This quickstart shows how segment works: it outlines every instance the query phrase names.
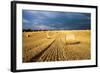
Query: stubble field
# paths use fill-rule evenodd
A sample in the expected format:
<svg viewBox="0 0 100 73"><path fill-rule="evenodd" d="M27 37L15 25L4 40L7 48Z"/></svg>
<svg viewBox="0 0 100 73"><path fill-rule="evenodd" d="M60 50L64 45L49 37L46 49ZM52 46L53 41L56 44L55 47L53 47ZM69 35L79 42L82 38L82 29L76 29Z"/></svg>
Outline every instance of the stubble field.
<svg viewBox="0 0 100 73"><path fill-rule="evenodd" d="M91 42L90 44L91 39L90 35L90 30L61 30L57 31L43 31L23 32L22 39L23 37L23 42L22 57L23 57L22 59L24 63L33 62L42 62L59 61L63 61L80 60L84 60L91 59L91 48L90 46Z"/></svg>

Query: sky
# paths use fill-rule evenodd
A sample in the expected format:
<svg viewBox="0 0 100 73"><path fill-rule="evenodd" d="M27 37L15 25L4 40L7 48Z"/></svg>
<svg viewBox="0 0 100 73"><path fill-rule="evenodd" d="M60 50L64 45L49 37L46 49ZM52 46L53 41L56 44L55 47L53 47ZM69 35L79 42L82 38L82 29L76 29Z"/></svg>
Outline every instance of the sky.
<svg viewBox="0 0 100 73"><path fill-rule="evenodd" d="M86 29L90 29L91 21L91 14L89 13L84 13L70 12L66 12L52 11L46 11L32 10L23 10L22 13L22 19L23 29L27 29L38 30L77 30Z"/></svg>

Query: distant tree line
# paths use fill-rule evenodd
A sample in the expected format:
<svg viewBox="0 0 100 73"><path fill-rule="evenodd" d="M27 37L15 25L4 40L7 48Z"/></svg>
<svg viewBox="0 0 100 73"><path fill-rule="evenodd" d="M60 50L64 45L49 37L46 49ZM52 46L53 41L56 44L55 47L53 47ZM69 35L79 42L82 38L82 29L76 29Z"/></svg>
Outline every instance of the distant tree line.
<svg viewBox="0 0 100 73"><path fill-rule="evenodd" d="M37 30L27 29L23 29L23 32L33 32L44 31L58 31L56 30ZM89 30L87 29L80 29L83 30ZM78 29L76 30L81 30L79 29ZM71 30L71 29L70 28L70 30Z"/></svg>
<svg viewBox="0 0 100 73"><path fill-rule="evenodd" d="M27 29L23 29L23 32L31 32L35 31L33 32L42 31L50 31L48 30L37 30Z"/></svg>
<svg viewBox="0 0 100 73"><path fill-rule="evenodd" d="M34 30L30 29L23 29L23 32L32 32Z"/></svg>

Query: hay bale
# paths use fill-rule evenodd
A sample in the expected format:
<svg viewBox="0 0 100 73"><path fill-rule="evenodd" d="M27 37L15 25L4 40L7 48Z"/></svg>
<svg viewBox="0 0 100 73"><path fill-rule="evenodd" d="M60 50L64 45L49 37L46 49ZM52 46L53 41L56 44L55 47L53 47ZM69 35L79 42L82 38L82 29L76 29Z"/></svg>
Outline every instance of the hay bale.
<svg viewBox="0 0 100 73"><path fill-rule="evenodd" d="M26 36L27 38L31 36L29 35L28 33Z"/></svg>
<svg viewBox="0 0 100 73"><path fill-rule="evenodd" d="M66 42L66 45L71 45L80 44L80 41L76 41L72 42Z"/></svg>

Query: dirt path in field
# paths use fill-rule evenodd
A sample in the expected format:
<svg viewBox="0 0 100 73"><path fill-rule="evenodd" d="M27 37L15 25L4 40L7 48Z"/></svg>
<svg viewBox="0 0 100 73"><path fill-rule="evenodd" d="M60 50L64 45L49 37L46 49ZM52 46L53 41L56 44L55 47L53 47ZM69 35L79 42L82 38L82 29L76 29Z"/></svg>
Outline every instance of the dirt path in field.
<svg viewBox="0 0 100 73"><path fill-rule="evenodd" d="M30 60L30 62L36 62L46 50L48 50L49 47L53 44L55 40L54 40L45 48L43 49L45 50L43 50L38 54L34 57L33 56Z"/></svg>
<svg viewBox="0 0 100 73"><path fill-rule="evenodd" d="M65 46L64 43L63 44L61 38L62 38L61 34L58 34L56 37L55 41L52 42L45 50L40 53L38 53L40 54L36 56L32 59L32 63L35 59L35 61L41 61L39 62L44 61L59 61L67 59L66 58L64 50L65 47L63 46Z"/></svg>

